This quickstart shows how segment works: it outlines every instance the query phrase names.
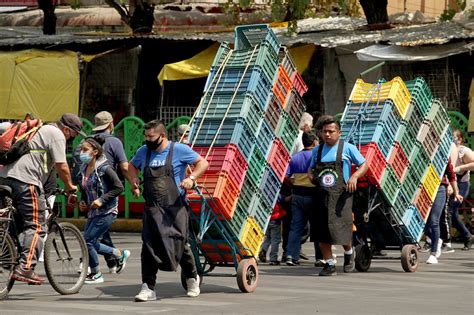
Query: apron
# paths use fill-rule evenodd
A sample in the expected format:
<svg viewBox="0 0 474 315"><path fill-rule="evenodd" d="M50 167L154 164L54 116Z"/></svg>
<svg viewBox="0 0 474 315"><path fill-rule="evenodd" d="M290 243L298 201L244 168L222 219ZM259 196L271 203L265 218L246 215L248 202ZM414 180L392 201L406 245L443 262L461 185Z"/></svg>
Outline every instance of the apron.
<svg viewBox="0 0 474 315"><path fill-rule="evenodd" d="M143 215L142 241L158 264L159 269L165 271L175 271L182 257L187 239L188 227L188 212L186 204L182 198L177 187L174 177L172 162L174 142L171 142L169 152L164 166L154 167L149 166L151 151L147 150L146 161L144 171L144 191L145 207Z"/></svg>
<svg viewBox="0 0 474 315"><path fill-rule="evenodd" d="M315 183L318 190L317 195L320 200L321 208L315 214L315 218L314 223L317 229L312 229L314 241L329 243L335 245L349 245L352 239L352 201L353 203L352 193L346 192L346 184L344 183L342 154L344 142L340 141L339 143L335 162L321 162L322 149L324 144L320 145L317 154L317 158L314 173L316 179Z"/></svg>

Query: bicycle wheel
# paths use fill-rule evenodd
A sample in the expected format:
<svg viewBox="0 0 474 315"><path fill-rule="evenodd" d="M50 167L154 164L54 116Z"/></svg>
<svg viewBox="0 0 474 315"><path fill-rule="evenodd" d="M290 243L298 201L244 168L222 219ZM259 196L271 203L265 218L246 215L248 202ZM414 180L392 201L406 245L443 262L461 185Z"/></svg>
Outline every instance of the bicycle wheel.
<svg viewBox="0 0 474 315"><path fill-rule="evenodd" d="M1 253L0 260L0 300L6 298L14 283L14 280L11 279L16 263L16 249L13 241L10 235L6 234L4 240L0 245L1 246L0 253Z"/></svg>
<svg viewBox="0 0 474 315"><path fill-rule="evenodd" d="M46 274L49 281L53 288L59 293L63 295L75 294L82 288L87 274L88 260L88 252L85 241L82 234L79 229L72 224L66 222L61 224L48 233L44 248L45 268Z"/></svg>

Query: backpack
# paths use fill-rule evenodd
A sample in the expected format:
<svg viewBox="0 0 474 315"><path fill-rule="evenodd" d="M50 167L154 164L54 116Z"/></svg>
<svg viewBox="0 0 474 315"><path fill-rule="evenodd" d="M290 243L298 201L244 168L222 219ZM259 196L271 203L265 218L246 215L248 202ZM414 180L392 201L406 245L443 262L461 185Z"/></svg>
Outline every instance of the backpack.
<svg viewBox="0 0 474 315"><path fill-rule="evenodd" d="M26 154L30 152L30 148L29 143L33 137L42 125L42 121L38 119L34 119L30 114L27 114L24 120L14 123L0 136L0 165L7 165L16 161Z"/></svg>

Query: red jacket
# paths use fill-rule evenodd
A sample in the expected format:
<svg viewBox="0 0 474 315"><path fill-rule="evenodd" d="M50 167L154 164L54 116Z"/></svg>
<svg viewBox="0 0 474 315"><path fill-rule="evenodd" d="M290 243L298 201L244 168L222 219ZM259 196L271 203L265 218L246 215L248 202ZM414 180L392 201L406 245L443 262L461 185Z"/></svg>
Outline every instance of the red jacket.
<svg viewBox="0 0 474 315"><path fill-rule="evenodd" d="M286 215L286 212L282 206L277 202L273 210L270 220L276 220L280 219Z"/></svg>

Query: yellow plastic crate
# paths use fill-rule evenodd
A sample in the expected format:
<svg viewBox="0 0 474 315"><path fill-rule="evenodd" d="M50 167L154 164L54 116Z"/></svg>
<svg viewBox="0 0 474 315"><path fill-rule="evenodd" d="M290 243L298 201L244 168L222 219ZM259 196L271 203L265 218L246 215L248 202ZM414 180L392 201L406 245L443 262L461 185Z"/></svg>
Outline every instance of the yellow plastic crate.
<svg viewBox="0 0 474 315"><path fill-rule="evenodd" d="M250 251L241 251L248 256L252 256L257 257L264 239L264 235L263 233L252 216L249 216L245 225L243 233L242 232L241 242L244 247Z"/></svg>
<svg viewBox="0 0 474 315"><path fill-rule="evenodd" d="M422 184L429 196L432 202L435 199L439 186L441 182L440 177L437 173L432 164L430 164L423 178L422 183Z"/></svg>
<svg viewBox="0 0 474 315"><path fill-rule="evenodd" d="M383 101L387 99L392 100L399 113L402 118L405 118L410 104L411 96L403 80L399 77L396 77L390 81L380 84L365 83L362 79L357 79L353 89L349 98L349 100L355 103L361 103Z"/></svg>

